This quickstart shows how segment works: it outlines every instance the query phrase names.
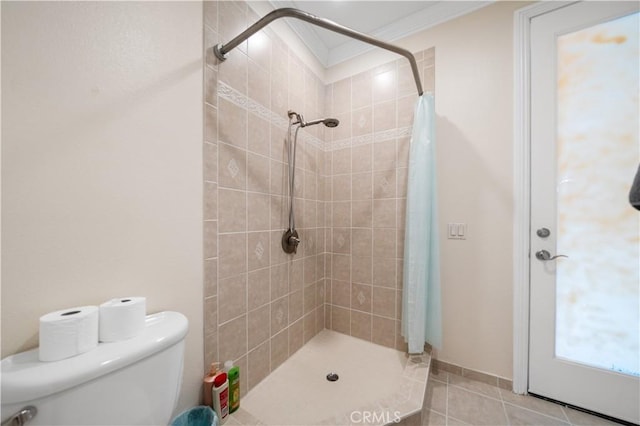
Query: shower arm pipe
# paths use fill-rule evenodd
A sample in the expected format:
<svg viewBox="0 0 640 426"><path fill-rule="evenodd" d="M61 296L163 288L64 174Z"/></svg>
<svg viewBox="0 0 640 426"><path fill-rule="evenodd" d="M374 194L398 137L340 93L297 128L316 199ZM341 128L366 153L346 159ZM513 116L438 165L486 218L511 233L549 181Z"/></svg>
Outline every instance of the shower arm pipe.
<svg viewBox="0 0 640 426"><path fill-rule="evenodd" d="M272 11L260 19L226 44L218 44L213 48L215 56L221 61L226 60L225 55L254 34L273 21L280 18L287 17L293 17L321 27L344 35L403 56L409 60L419 96L423 94L420 76L415 58L410 51L377 39L334 22L294 8L280 8Z"/></svg>

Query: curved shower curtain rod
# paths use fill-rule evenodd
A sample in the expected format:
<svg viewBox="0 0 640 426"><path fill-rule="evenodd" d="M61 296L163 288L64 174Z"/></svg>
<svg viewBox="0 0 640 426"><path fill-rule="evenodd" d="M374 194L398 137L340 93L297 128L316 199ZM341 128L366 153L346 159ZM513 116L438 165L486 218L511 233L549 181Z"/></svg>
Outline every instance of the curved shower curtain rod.
<svg viewBox="0 0 640 426"><path fill-rule="evenodd" d="M391 44L382 41L334 22L294 8L280 8L270 12L230 41L223 45L218 44L213 47L215 56L221 61L226 60L225 55L244 41L270 23L275 20L284 17L293 17L367 43L395 53L405 57L409 60L415 81L419 96L423 94L423 90L417 65L415 58L412 53L407 50Z"/></svg>

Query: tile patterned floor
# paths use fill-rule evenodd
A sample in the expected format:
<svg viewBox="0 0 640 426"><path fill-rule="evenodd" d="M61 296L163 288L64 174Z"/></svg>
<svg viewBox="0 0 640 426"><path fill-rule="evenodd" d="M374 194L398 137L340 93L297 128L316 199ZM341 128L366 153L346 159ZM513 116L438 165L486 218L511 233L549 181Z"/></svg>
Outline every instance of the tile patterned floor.
<svg viewBox="0 0 640 426"><path fill-rule="evenodd" d="M566 407L529 396L516 395L510 391L443 371L430 374L427 391L427 402L430 407L428 419L423 419L423 425L488 425L492 426L507 425L556 425L560 426L581 425L619 425L613 422Z"/></svg>

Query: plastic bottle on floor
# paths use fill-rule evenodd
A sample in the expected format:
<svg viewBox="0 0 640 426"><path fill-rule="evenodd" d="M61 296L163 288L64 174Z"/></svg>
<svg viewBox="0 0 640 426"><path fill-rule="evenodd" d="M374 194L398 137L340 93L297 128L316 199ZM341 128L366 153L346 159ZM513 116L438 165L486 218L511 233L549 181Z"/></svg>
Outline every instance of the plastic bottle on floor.
<svg viewBox="0 0 640 426"><path fill-rule="evenodd" d="M222 372L215 376L212 389L213 407L220 421L220 424L224 424L229 416L229 388L228 384L227 373Z"/></svg>
<svg viewBox="0 0 640 426"><path fill-rule="evenodd" d="M212 389L215 377L219 372L217 369L218 363L213 363L211 364L209 372L203 379L203 401L204 405L214 408L213 407Z"/></svg>
<svg viewBox="0 0 640 426"><path fill-rule="evenodd" d="M229 385L229 412L232 413L236 411L240 405L240 385L239 368L238 366L234 366L232 361L225 361L224 368L227 373L228 377Z"/></svg>

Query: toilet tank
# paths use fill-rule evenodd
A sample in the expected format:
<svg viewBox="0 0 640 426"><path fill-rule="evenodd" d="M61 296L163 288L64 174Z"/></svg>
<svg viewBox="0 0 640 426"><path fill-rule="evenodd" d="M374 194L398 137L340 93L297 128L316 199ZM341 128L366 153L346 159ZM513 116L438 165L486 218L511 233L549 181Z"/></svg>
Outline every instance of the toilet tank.
<svg viewBox="0 0 640 426"><path fill-rule="evenodd" d="M2 423L26 406L36 406L37 414L28 424L29 426L46 425L167 425L175 408L182 380L184 352L184 341L188 328L188 320L180 313L168 311L146 316L146 325L141 334L129 340L99 344L97 348L77 356L54 362L41 362L38 358L38 349L16 354L3 359L1 363L1 417Z"/></svg>

